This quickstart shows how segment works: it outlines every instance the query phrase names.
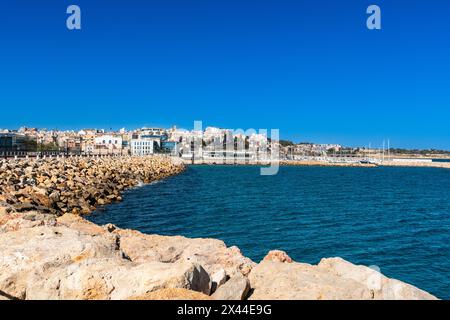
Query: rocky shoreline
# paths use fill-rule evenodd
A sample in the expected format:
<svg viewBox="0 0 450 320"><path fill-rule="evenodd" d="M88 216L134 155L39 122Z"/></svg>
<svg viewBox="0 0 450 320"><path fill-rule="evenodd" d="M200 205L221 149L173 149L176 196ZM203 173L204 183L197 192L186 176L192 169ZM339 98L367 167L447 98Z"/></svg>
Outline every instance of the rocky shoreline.
<svg viewBox="0 0 450 320"><path fill-rule="evenodd" d="M339 258L324 259L317 265L295 262L283 251L271 251L261 262L256 263L242 255L238 247L227 247L222 241L213 239L191 239L179 236L164 236L143 234L137 231L120 229L113 225L98 226L82 218L79 214L89 212L99 205L120 200L122 191L139 183L147 183L179 173L184 169L184 165L169 158L157 157L135 158L70 159L3 161L0 166L0 299L215 299L221 300L300 299L436 299L432 295L406 283L386 277L374 270L364 266L357 266Z"/></svg>
<svg viewBox="0 0 450 320"><path fill-rule="evenodd" d="M141 183L148 183L177 174L184 170L184 166L172 159L165 157L93 157L89 158L75 157L68 158L27 159L19 160L0 160L0 206L7 207L12 211L22 212L36 210L59 215L66 213L87 214L95 210L98 206L122 200L121 193L125 190Z"/></svg>

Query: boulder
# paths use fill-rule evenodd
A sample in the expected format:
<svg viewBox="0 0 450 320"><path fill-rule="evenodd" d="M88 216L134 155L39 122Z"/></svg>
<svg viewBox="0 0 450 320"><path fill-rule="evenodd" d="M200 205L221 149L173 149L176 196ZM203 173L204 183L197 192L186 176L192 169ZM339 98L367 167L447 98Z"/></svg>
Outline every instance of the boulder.
<svg viewBox="0 0 450 320"><path fill-rule="evenodd" d="M23 202L25 203L19 203L14 205L15 210L18 212L23 212L36 210L36 206L28 202Z"/></svg>
<svg viewBox="0 0 450 320"><path fill-rule="evenodd" d="M63 227L59 227L37 226L39 227L25 228L0 234L0 250L1 254L0 265L0 290L12 296L22 299L27 297L28 286L34 284L30 277L39 272L47 279L50 284L52 281L50 274L46 276L45 271L50 269L59 268L64 271L69 264L89 258L102 258L106 257L119 256L114 235L109 235L94 237L84 234L80 234L78 231Z"/></svg>
<svg viewBox="0 0 450 320"><path fill-rule="evenodd" d="M367 287L351 279L345 279L314 266L302 263L287 263L268 261L263 261L253 268L249 276L250 284L253 291L249 299L254 300L327 300L372 299L372 293Z"/></svg>
<svg viewBox="0 0 450 320"><path fill-rule="evenodd" d="M253 268L249 276L250 284L253 291L249 299L262 300L281 299L292 300L296 299L317 300L361 300L384 299L435 299L435 297L415 287L397 280L389 279L373 269L363 266L357 266L340 258L322 259L318 266L295 262L289 263L276 262L265 260Z"/></svg>
<svg viewBox="0 0 450 320"><path fill-rule="evenodd" d="M140 263L133 262L121 251L119 235L71 214L58 218L57 226L23 226L0 234L0 291L11 297L19 299L123 299L166 288L183 288L208 294L210 293L211 283L208 273L197 263L184 259L179 259L173 263L165 263L157 261L148 261ZM18 220L39 222L46 215L28 213L25 218L22 213L15 213L19 216L7 222Z"/></svg>
<svg viewBox="0 0 450 320"><path fill-rule="evenodd" d="M367 287L372 293L374 299L393 300L432 300L437 298L430 294L416 287L398 280L388 278L375 269L360 265L355 265L341 258L328 258L321 260L318 266L319 268L342 278L353 280Z"/></svg>
<svg viewBox="0 0 450 320"><path fill-rule="evenodd" d="M53 191L49 196L50 202L51 200L52 205L58 203L60 200L60 193L57 191Z"/></svg>
<svg viewBox="0 0 450 320"><path fill-rule="evenodd" d="M0 203L0 217L4 215L6 215L12 212L13 210L10 206L6 204L4 205Z"/></svg>
<svg viewBox="0 0 450 320"><path fill-rule="evenodd" d="M227 278L227 277L226 273L224 269L221 269L215 273L211 276L211 280L212 284L211 289L211 293L212 293L217 290L218 286L219 287L226 282Z"/></svg>
<svg viewBox="0 0 450 320"><path fill-rule="evenodd" d="M268 261L279 262L288 263L292 263L293 261L287 254L286 252L279 250L272 250L265 256L263 260Z"/></svg>
<svg viewBox="0 0 450 320"><path fill-rule="evenodd" d="M240 274L236 274L236 275L232 277L224 284L219 287L211 296L216 300L244 300L247 296L249 292L250 288L250 284L248 278Z"/></svg>
<svg viewBox="0 0 450 320"><path fill-rule="evenodd" d="M43 206L49 208L51 208L53 204L52 200L44 193L40 192L35 192L31 194L31 197L36 205Z"/></svg>
<svg viewBox="0 0 450 320"><path fill-rule="evenodd" d="M247 274L255 264L249 259L243 256L237 247L227 247L223 241L212 239L192 239L180 236L171 236L149 235L143 234L137 231L118 229L113 232L120 235L121 243L121 248L128 257L134 262L153 261L157 261L171 263L181 259L192 261L202 265L209 274L214 274L222 269L225 270L226 274L231 276L237 273L242 274Z"/></svg>
<svg viewBox="0 0 450 320"><path fill-rule="evenodd" d="M110 299L117 300L127 299L131 297L144 295L150 292L168 288L183 288L209 294L209 277L201 266L188 262L171 264L152 262L135 265L131 263L112 258L104 259L94 259L90 258L71 264L64 268L59 267L36 270L30 277L26 293L27 299L46 299L106 300Z"/></svg>
<svg viewBox="0 0 450 320"><path fill-rule="evenodd" d="M26 228L32 228L38 226L56 226L56 221L55 216L51 214L46 214L39 212L35 212L31 211L31 212L22 213L12 212L6 215L0 216L0 233L4 232L15 231Z"/></svg>

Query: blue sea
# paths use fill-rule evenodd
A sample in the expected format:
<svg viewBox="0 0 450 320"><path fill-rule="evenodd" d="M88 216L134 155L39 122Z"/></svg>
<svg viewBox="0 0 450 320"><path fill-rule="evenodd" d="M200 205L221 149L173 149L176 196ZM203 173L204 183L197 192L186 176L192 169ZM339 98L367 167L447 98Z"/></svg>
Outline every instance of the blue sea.
<svg viewBox="0 0 450 320"><path fill-rule="evenodd" d="M281 167L279 174L272 176L260 176L258 166L190 166L183 174L155 183L127 191L123 202L103 207L89 216L90 220L100 224L113 223L120 227L137 229L145 233L215 238L224 240L226 244L238 246L244 254L258 263L270 249L283 249L296 261L317 264L321 258L338 256L357 264L378 266L385 275L413 284L443 299L450 299L450 170L435 168L380 167L374 168L328 167Z"/></svg>
<svg viewBox="0 0 450 320"><path fill-rule="evenodd" d="M450 162L450 159L432 159L432 162Z"/></svg>

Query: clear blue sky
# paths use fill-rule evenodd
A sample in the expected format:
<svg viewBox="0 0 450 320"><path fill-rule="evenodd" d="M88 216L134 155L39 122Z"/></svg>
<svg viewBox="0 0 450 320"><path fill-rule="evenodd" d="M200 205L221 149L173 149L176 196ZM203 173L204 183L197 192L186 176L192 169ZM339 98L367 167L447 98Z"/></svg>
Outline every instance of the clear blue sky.
<svg viewBox="0 0 450 320"><path fill-rule="evenodd" d="M133 128L148 125L191 127L194 120L203 120L204 124L232 128L279 128L283 138L304 141L340 143L347 145L379 145L383 139L390 138L394 147L450 149L450 0L369 1L201 0L120 1L92 0L51 1L47 0L5 0L0 3L0 127L16 128L22 125L60 129L89 127L118 128L122 127ZM65 27L66 9L69 4L78 4L82 11L82 31L70 31ZM366 7L376 3L382 8L382 31L369 31L366 27Z"/></svg>

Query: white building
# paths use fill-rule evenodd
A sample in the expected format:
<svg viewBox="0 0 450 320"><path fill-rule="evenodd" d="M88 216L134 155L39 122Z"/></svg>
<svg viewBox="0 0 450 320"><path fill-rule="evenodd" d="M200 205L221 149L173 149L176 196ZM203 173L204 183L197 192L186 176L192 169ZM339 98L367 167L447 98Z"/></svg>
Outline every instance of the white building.
<svg viewBox="0 0 450 320"><path fill-rule="evenodd" d="M117 148L121 148L122 144L122 138L117 136L109 135L104 135L96 137L95 136L94 143L96 145L100 145L111 146Z"/></svg>
<svg viewBox="0 0 450 320"><path fill-rule="evenodd" d="M154 154L155 144L160 145L160 138L154 137L139 137L139 138L131 140L130 151L131 149L131 155L136 156L142 156Z"/></svg>
<svg viewBox="0 0 450 320"><path fill-rule="evenodd" d="M183 129L174 128L168 131L168 141L179 142L180 142L188 136L190 135L190 131Z"/></svg>
<svg viewBox="0 0 450 320"><path fill-rule="evenodd" d="M118 136L110 135L103 135L94 138L94 154L121 154L122 150L122 137Z"/></svg>
<svg viewBox="0 0 450 320"><path fill-rule="evenodd" d="M152 136L162 136L167 134L167 130L163 128L143 128L139 130L138 129L138 133L141 135Z"/></svg>

